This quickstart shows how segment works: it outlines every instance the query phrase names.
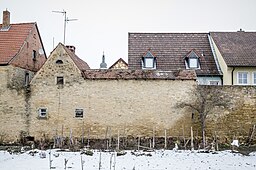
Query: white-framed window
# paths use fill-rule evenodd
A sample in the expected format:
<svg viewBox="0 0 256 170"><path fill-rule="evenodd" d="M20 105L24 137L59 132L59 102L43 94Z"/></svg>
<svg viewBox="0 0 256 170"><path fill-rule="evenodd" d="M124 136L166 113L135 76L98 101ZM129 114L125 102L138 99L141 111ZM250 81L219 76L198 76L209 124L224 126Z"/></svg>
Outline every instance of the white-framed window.
<svg viewBox="0 0 256 170"><path fill-rule="evenodd" d="M81 108L77 109L75 109L75 117L78 118L83 118L83 109Z"/></svg>
<svg viewBox="0 0 256 170"><path fill-rule="evenodd" d="M38 117L41 118L47 118L48 113L47 108L43 107L41 108L39 108L38 111Z"/></svg>
<svg viewBox="0 0 256 170"><path fill-rule="evenodd" d="M152 51L147 51L147 53L143 56L141 61L142 63L142 69L156 69L156 57L150 52Z"/></svg>
<svg viewBox="0 0 256 170"><path fill-rule="evenodd" d="M252 75L252 82L255 86L256 84L256 72L253 72Z"/></svg>
<svg viewBox="0 0 256 170"><path fill-rule="evenodd" d="M144 67L147 68L153 68L154 66L154 58L144 58Z"/></svg>
<svg viewBox="0 0 256 170"><path fill-rule="evenodd" d="M237 81L239 85L247 85L248 83L248 72L238 72L237 75Z"/></svg>
<svg viewBox="0 0 256 170"><path fill-rule="evenodd" d="M198 68L198 58L189 58L189 68Z"/></svg>

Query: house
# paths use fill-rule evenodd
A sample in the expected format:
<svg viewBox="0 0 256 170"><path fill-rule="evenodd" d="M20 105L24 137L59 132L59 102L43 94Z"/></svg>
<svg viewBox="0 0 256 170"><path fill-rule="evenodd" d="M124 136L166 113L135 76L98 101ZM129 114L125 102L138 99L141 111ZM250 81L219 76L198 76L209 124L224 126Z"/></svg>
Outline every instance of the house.
<svg viewBox="0 0 256 170"><path fill-rule="evenodd" d="M256 32L246 32L241 30L237 32L210 32L210 40L213 45L214 49L214 54L215 52L220 67L223 74L223 85L256 85Z"/></svg>
<svg viewBox="0 0 256 170"><path fill-rule="evenodd" d="M39 31L36 23L26 23L10 24L10 12L6 10L7 11L3 11L3 22L0 26L0 61L1 81L1 85L11 87L20 88L24 86L28 85L34 74L39 70L46 60L46 55Z"/></svg>
<svg viewBox="0 0 256 170"><path fill-rule="evenodd" d="M119 58L113 65L108 68L110 69L128 69L128 64L121 58Z"/></svg>
<svg viewBox="0 0 256 170"><path fill-rule="evenodd" d="M197 80L199 84L210 85L222 85L222 73L218 66L213 54L209 40L209 34L205 33L129 33L128 46L128 65L129 69L158 70L166 71L177 70L195 70L197 76Z"/></svg>

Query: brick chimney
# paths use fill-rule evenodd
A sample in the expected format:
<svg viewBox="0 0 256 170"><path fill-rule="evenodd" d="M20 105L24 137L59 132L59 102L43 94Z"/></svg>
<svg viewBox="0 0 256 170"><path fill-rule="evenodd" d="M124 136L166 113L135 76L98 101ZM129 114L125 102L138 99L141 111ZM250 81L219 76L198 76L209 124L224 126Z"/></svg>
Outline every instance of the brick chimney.
<svg viewBox="0 0 256 170"><path fill-rule="evenodd" d="M3 11L3 16L2 29L8 29L10 25L10 13L7 9L6 11Z"/></svg>
<svg viewBox="0 0 256 170"><path fill-rule="evenodd" d="M66 45L66 46L71 52L75 53L75 48L76 50L75 46L70 45Z"/></svg>

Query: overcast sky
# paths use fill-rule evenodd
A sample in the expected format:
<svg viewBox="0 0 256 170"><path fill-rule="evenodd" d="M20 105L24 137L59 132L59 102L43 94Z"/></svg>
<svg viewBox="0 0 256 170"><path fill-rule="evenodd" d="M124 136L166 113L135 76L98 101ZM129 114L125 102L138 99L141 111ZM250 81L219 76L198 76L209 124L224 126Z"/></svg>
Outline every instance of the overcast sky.
<svg viewBox="0 0 256 170"><path fill-rule="evenodd" d="M198 32L221 31L236 31L241 28L246 31L256 31L256 0L0 0L1 11L8 9L11 13L11 23L37 22L47 55L48 55L59 42L63 42L64 33L64 15L57 13L51 11L67 11L67 17L70 19L79 19L76 21L71 21L67 23L66 32L66 45L74 45L76 48L76 54L90 65L91 68L99 68L103 51L104 51L108 67L112 65L117 59L122 58L127 62L128 52L128 32ZM0 16L2 17L2 11Z"/></svg>

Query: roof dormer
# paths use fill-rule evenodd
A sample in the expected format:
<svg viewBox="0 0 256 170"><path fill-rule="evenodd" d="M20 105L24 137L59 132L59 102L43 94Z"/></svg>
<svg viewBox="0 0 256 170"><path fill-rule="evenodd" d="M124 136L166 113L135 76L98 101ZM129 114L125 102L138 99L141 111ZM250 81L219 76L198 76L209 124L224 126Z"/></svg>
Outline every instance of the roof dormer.
<svg viewBox="0 0 256 170"><path fill-rule="evenodd" d="M200 62L199 58L200 58L194 50L192 50L184 57L186 68L187 69L200 69Z"/></svg>
<svg viewBox="0 0 256 170"><path fill-rule="evenodd" d="M145 56L144 54L141 61L142 65L142 69L156 69L156 58L154 54L149 50L145 53Z"/></svg>

